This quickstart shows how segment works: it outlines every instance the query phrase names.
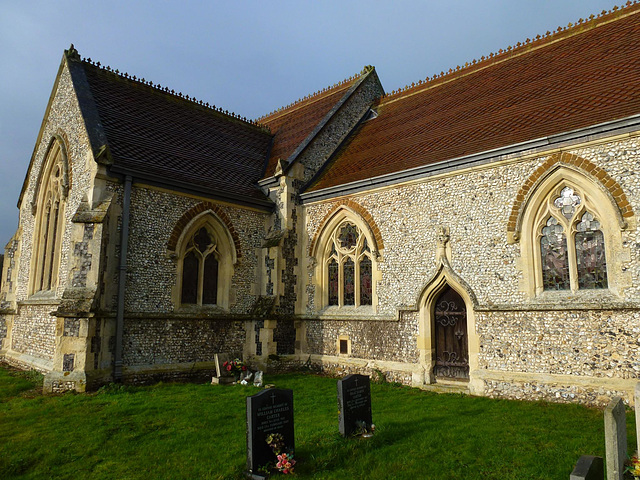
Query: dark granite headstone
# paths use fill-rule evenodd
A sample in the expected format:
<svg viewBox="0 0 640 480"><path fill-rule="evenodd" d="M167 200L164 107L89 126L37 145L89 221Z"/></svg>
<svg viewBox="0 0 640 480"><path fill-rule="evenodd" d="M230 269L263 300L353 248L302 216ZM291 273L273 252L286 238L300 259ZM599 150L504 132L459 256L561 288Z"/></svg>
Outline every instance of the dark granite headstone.
<svg viewBox="0 0 640 480"><path fill-rule="evenodd" d="M570 480L603 480L604 478L603 458L595 456L583 455L579 459L575 467L570 476Z"/></svg>
<svg viewBox="0 0 640 480"><path fill-rule="evenodd" d="M294 452L294 446L293 390L281 389L267 389L246 399L247 425L247 473L254 478L260 478L260 469L268 464L276 461L276 457L265 440L270 434L279 433L283 436L284 442L283 452Z"/></svg>
<svg viewBox="0 0 640 480"><path fill-rule="evenodd" d="M370 380L368 376L356 374L352 374L347 376L337 382L339 411L339 425L340 433L344 436L349 436L360 432L362 421L368 429L372 423L371 397L370 388Z"/></svg>

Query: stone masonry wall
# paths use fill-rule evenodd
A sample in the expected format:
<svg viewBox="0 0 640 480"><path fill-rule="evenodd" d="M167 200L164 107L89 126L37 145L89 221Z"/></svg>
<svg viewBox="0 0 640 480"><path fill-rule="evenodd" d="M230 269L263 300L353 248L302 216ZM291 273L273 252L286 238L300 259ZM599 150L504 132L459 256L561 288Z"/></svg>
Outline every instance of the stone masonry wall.
<svg viewBox="0 0 640 480"><path fill-rule="evenodd" d="M338 355L337 346L337 340L340 335L347 335L351 342L351 356L358 358L413 363L418 362L418 352L416 344L416 338L418 334L418 328L417 313L409 312L402 315L401 321L363 321L313 320L307 321L307 338L308 354Z"/></svg>
<svg viewBox="0 0 640 480"><path fill-rule="evenodd" d="M152 318L126 318L124 328L123 360L125 366L174 364L179 363L208 362L213 361L215 353L230 353L241 358L245 339L245 330L244 321L235 321L227 319L190 319L184 318L174 319Z"/></svg>
<svg viewBox="0 0 640 480"><path fill-rule="evenodd" d="M198 199L134 185L131 201L127 288L124 308L129 312L165 312L174 310L171 294L176 281L176 262L168 256L167 244L171 233L178 220L192 207L203 201ZM260 247L265 234L265 222L267 214L247 209L223 205L219 207L226 213L239 237L241 251L234 269L231 288L236 298L230 300L230 313L249 313L258 296L253 291L258 260L256 249Z"/></svg>
<svg viewBox="0 0 640 480"><path fill-rule="evenodd" d="M508 305L520 305L527 302L526 294L519 289L519 272L516 262L520 254L520 244L507 244L506 226L516 194L523 183L548 157L541 156L530 160L428 179L423 182L375 192L355 195L351 199L370 212L379 228L385 245L379 267L382 272L382 280L376 285L379 301L378 314L394 316L399 308L414 305L425 284L436 272L435 258L438 226L450 227L451 264L454 270L472 289L481 305L503 304ZM635 212L640 211L640 183L635 172L640 161L639 143L637 138L571 151L606 170L623 188ZM625 291L625 301L640 302L640 237L636 229L623 230L623 247L628 248L631 257L632 287ZM306 206L307 245L311 241L325 216L337 202L329 201ZM306 281L313 292L312 271Z"/></svg>
<svg viewBox="0 0 640 480"><path fill-rule="evenodd" d="M476 325L480 346L479 369L538 374L559 374L593 378L640 379L639 349L640 336L640 235L635 227L640 209L640 183L637 178L640 161L640 142L634 137L623 140L568 151L586 159L607 172L623 189L637 217L630 228L622 231L622 250L630 261L623 260L622 268L628 272L630 282L619 297L607 292L588 292L599 308L590 310L579 297L567 294L559 300L563 308L557 312L543 307L523 291L519 243L508 244L506 228L516 195L523 184L546 159L548 155L429 178L418 183L356 194L349 197L370 213L380 230L385 245L379 265L381 280L377 282L378 316L397 317L398 312L414 309L419 296L436 272L437 231L442 226L450 228L451 267L470 288L477 298ZM411 341L417 333L416 327L380 332L379 321L328 321L310 322L307 333L309 348L315 353L334 355L336 336L344 331L357 332L359 340L354 344L353 355L364 358L415 359L417 354ZM337 200L305 204L306 246L314 239L323 217L337 205ZM486 382L487 395L515 396L512 382ZM307 294L307 313L315 316L313 270L309 269L303 289ZM552 400L559 387L550 387L541 395ZM403 341L408 353L398 356L398 344ZM357 344L372 346L358 351Z"/></svg>
<svg viewBox="0 0 640 480"><path fill-rule="evenodd" d="M56 317L49 314L58 307L55 305L27 305L20 307L20 313L14 317L12 333L12 342L11 349L17 352L42 358L49 360L53 359L55 348Z"/></svg>

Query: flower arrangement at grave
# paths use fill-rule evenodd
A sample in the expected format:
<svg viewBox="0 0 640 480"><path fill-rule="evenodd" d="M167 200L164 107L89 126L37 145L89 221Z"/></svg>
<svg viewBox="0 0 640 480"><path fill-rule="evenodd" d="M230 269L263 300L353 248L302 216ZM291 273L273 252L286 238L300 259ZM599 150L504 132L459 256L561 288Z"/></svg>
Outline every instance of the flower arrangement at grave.
<svg viewBox="0 0 640 480"><path fill-rule="evenodd" d="M361 436L367 438L372 437L375 431L375 424L371 424L369 425L365 422L360 420L356 422L357 429L353 433L354 436Z"/></svg>
<svg viewBox="0 0 640 480"><path fill-rule="evenodd" d="M294 466L296 462L292 451L287 452L283 452L284 446L284 441L283 434L278 433L267 435L266 441L270 448L271 448L277 459L277 463L275 465L279 472L286 474L294 474Z"/></svg>
<svg viewBox="0 0 640 480"><path fill-rule="evenodd" d="M234 377L239 378L241 374L247 370L247 366L244 362L237 358L230 361L225 361L223 364L223 368L227 370L230 373L234 375Z"/></svg>
<svg viewBox="0 0 640 480"><path fill-rule="evenodd" d="M628 461L626 466L625 473L626 473L625 478L629 478L635 480L640 480L640 459L637 451L636 454L631 457Z"/></svg>

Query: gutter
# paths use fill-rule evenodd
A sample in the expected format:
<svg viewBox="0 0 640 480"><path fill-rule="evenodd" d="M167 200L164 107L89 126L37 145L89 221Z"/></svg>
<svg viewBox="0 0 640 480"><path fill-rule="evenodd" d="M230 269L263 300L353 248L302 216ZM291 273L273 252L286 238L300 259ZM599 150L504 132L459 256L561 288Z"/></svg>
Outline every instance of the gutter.
<svg viewBox="0 0 640 480"><path fill-rule="evenodd" d="M130 175L125 175L121 231L121 241L120 256L118 268L118 289L117 302L116 325L115 359L114 366L114 381L119 383L122 379L123 337L125 294L127 263L128 241L129 232L130 203L132 184L133 180Z"/></svg>
<svg viewBox="0 0 640 480"><path fill-rule="evenodd" d="M424 179L435 175L471 167L493 163L499 157L514 156L525 152L529 154L572 145L580 141L590 141L599 140L614 135L621 135L640 130L640 115L636 115L623 119L603 123L593 126L568 132L557 134L482 152L409 169L338 185L300 194L302 204L343 196L374 189Z"/></svg>

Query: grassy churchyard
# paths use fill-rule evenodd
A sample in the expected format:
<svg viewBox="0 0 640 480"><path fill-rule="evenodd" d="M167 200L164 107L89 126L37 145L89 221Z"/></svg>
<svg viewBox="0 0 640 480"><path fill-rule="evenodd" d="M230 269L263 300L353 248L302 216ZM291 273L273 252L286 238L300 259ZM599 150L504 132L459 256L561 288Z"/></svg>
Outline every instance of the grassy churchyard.
<svg viewBox="0 0 640 480"><path fill-rule="evenodd" d="M324 479L545 479L567 479L575 463L582 454L604 455L603 411L572 405L497 400L459 395L440 395L390 384L371 384L373 419L377 430L372 438L343 438L339 435L335 379L310 375L296 374L265 377L265 381L294 391L296 451L295 478ZM245 397L261 391L256 386L225 386L202 384L159 384L147 387L108 386L95 393L42 396L36 386L41 379L37 374L0 369L0 477L4 479L242 479L246 462ZM636 445L632 412L627 415L629 445Z"/></svg>

